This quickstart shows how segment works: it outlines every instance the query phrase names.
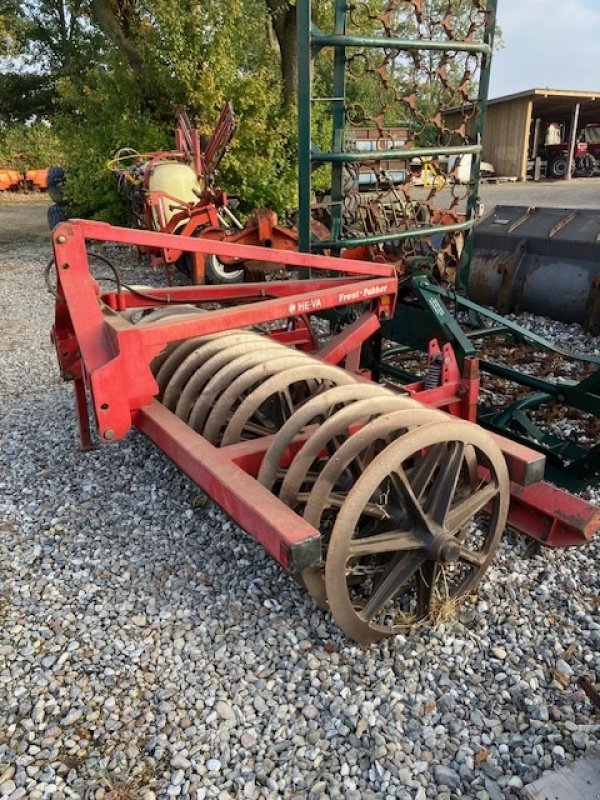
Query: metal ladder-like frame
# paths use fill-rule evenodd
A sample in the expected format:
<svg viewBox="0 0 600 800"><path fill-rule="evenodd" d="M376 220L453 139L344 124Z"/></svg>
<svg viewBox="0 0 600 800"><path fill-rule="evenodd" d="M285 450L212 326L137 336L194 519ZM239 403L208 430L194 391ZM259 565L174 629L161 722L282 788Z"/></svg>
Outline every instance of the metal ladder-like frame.
<svg viewBox="0 0 600 800"><path fill-rule="evenodd" d="M300 249L305 252L328 250L336 254L346 247L425 237L461 231L465 231L465 267L461 267L461 284L466 285L471 247L469 235L475 224L483 133L486 115L497 0L487 0L483 41L478 43L447 40L401 39L382 36L347 36L349 0L335 0L334 33L323 33L312 24L311 0L297 0L298 30L298 73L299 212L298 225ZM345 149L347 53L348 48L374 48L403 51L428 51L481 53L481 63L473 144L430 148L399 149L369 152L351 152ZM465 221L452 224L422 225L418 229L344 238L342 231L343 177L344 165L353 162L370 162L386 159L396 160L470 154L472 158L470 182ZM332 163L331 198L331 239L315 241L311 236L312 171L317 165ZM315 99L312 95L311 60L324 48L333 48L333 97ZM330 102L333 126L331 152L321 152L311 141L312 104L319 101Z"/></svg>

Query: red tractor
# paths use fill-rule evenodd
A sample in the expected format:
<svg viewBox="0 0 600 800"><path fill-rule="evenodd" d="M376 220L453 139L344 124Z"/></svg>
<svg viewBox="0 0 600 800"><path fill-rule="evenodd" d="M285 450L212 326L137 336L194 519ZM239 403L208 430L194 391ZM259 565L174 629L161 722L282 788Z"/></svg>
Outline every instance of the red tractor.
<svg viewBox="0 0 600 800"><path fill-rule="evenodd" d="M575 145L571 170L571 174L575 177L590 177L600 171L600 124L591 124L585 126L580 132ZM565 177L568 168L569 144L565 141L549 143L547 138L547 142L544 146L542 155L547 161L547 173L549 177L560 179Z"/></svg>

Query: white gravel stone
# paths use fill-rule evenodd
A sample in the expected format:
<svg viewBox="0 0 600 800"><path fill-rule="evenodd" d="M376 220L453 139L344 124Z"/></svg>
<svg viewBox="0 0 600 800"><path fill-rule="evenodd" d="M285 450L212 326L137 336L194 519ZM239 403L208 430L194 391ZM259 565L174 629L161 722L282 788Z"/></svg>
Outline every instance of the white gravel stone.
<svg viewBox="0 0 600 800"><path fill-rule="evenodd" d="M191 763L188 759L181 755L175 755L171 760L171 768L178 770L187 770L191 768Z"/></svg>
<svg viewBox="0 0 600 800"><path fill-rule="evenodd" d="M185 775L184 770L180 769L174 772L171 777L171 784L175 786L179 786L183 782Z"/></svg>
<svg viewBox="0 0 600 800"><path fill-rule="evenodd" d="M224 701L218 701L216 705L215 709L220 718L224 720L228 720L233 719L235 715L233 710L229 704Z"/></svg>

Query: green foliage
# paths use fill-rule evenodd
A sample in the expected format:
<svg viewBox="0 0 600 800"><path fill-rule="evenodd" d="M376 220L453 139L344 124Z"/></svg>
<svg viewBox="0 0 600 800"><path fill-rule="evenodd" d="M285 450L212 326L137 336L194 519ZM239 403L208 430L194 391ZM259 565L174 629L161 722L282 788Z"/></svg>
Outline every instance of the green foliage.
<svg viewBox="0 0 600 800"><path fill-rule="evenodd" d="M139 100L123 81L118 68L110 70L92 71L86 77L83 92L74 82L64 80L60 87L64 112L56 119L56 128L62 144L65 156L63 163L67 172L66 191L72 215L108 221L117 224L126 224L128 219L126 203L119 193L115 176L107 169L107 163L117 149L134 146L140 152L164 149L171 141L166 127L154 121L149 113L141 111Z"/></svg>
<svg viewBox="0 0 600 800"><path fill-rule="evenodd" d="M55 82L53 77L49 75L17 71L8 71L0 74L0 120L6 123L19 122L25 122L33 117L43 118L48 116L53 107L55 99Z"/></svg>
<svg viewBox="0 0 600 800"><path fill-rule="evenodd" d="M74 78L62 80L59 85L62 112L57 124L64 142L68 172L67 191L76 214L122 223L125 211L114 176L106 168L106 162L120 147L132 147L139 151L173 148L174 113L178 104L186 104L191 119L203 133L210 134L223 101L232 100L238 126L230 149L222 163L218 184L241 197L243 212L262 205L282 212L296 203L296 140L294 115L282 113L276 58L268 42L266 9L262 0L232 0L197 3L183 2L181 12L174 16L172 2L157 0L150 5L138 4L136 45L144 56L147 71L140 81L130 70L122 69L116 52L111 55L111 68L93 68Z"/></svg>
<svg viewBox="0 0 600 800"><path fill-rule="evenodd" d="M16 123L0 128L0 166L16 169L22 171L29 169L44 168L62 159L62 151L59 138L54 128L42 123L28 125Z"/></svg>
<svg viewBox="0 0 600 800"><path fill-rule="evenodd" d="M238 120L238 127L230 148L223 161L219 179L225 189L240 196L243 211L248 211L252 208L266 206L280 213L296 204L296 176L297 150L295 114L281 115L278 102L274 100L269 83L265 81L254 86L254 92L244 92L244 86L240 85L234 99L234 106Z"/></svg>

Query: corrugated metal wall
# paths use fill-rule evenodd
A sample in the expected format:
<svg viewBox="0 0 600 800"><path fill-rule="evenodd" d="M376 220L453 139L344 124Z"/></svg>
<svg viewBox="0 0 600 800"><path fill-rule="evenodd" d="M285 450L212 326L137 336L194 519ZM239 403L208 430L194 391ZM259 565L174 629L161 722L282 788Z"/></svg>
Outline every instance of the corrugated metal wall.
<svg viewBox="0 0 600 800"><path fill-rule="evenodd" d="M483 143L483 160L493 164L498 176L526 178L528 150L532 105L532 98L518 98L511 101L488 105L488 108ZM447 126L451 128L459 121L459 115L451 113L447 115ZM469 134L473 133L475 120L471 120Z"/></svg>
<svg viewBox="0 0 600 800"><path fill-rule="evenodd" d="M490 105L488 109L483 145L483 159L492 163L495 167L497 175L522 178L526 178L529 135L531 119L532 101L528 98L520 98L507 102Z"/></svg>

